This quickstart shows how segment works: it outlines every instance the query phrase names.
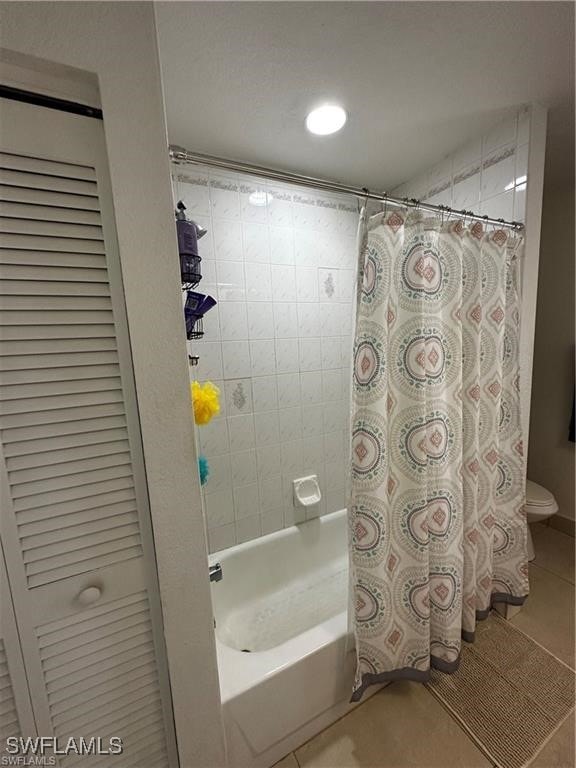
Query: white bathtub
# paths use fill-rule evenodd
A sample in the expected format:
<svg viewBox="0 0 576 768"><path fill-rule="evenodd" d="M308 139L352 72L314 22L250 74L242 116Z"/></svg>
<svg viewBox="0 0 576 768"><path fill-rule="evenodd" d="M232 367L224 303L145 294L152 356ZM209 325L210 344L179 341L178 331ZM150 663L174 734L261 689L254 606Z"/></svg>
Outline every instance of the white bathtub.
<svg viewBox="0 0 576 768"><path fill-rule="evenodd" d="M224 579L212 584L212 592L221 694L229 755L229 768L252 766L266 768L354 707L348 703L351 694L355 663L354 643L347 626L348 570L346 511L342 510L219 552L210 557L210 563L221 562Z"/></svg>

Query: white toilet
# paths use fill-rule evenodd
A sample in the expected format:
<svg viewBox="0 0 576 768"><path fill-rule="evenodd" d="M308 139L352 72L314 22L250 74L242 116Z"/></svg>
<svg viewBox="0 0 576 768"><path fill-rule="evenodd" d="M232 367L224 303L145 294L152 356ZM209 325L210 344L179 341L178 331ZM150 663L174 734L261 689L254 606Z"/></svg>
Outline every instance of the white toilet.
<svg viewBox="0 0 576 768"><path fill-rule="evenodd" d="M529 524L543 521L555 514L558 510L558 505L552 493L543 487L527 479L526 492L526 500L527 520ZM528 557L530 561L534 560L536 556L531 533L529 525L528 528Z"/></svg>

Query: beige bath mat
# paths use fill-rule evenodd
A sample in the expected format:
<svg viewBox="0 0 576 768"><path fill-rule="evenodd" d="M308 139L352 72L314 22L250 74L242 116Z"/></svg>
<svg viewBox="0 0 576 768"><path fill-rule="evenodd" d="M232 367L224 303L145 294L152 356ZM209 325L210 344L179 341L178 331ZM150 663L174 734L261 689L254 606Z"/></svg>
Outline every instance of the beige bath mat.
<svg viewBox="0 0 576 768"><path fill-rule="evenodd" d="M449 675L434 671L427 688L454 716L487 756L500 768L520 768L528 764L574 707L575 673L508 622L492 613L487 620L478 625L475 644L463 643L460 667L456 673Z"/></svg>

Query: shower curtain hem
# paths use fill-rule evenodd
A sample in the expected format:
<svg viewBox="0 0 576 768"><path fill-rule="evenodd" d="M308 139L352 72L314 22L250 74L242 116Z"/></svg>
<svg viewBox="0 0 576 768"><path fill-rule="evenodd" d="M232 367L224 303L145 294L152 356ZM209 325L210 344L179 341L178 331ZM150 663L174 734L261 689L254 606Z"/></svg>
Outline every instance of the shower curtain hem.
<svg viewBox="0 0 576 768"><path fill-rule="evenodd" d="M366 689L372 685L399 680L407 680L425 683L430 680L432 667L446 674L452 674L458 670L461 658L461 652L452 663L431 655L430 660L430 668L422 671L412 667L405 667L378 673L367 673L363 675L360 686L353 691L350 703L354 703L360 701ZM476 620L481 621L485 620L496 603L501 603L518 606L523 605L528 595L522 596L516 596L505 593L498 593L494 592L491 597L490 605L487 609L476 611ZM460 635L465 642L473 643L475 639L475 633L463 629Z"/></svg>
<svg viewBox="0 0 576 768"><path fill-rule="evenodd" d="M362 676L362 681L360 686L353 692L350 702L356 702L360 700L365 690L371 685L398 680L406 680L417 682L425 683L430 680L432 668L448 674L453 674L458 669L460 662L460 653L455 661L449 662L433 655L430 658L430 667L426 670L419 670L413 667L406 667L379 673L368 673Z"/></svg>
<svg viewBox="0 0 576 768"><path fill-rule="evenodd" d="M478 610L476 612L476 621L483 621L489 616L490 612L497 603L518 606L522 606L529 595L519 596L511 595L507 593L500 593L496 592L491 595L490 605L486 609ZM473 643L475 640L475 630L471 631L462 629L461 634L463 640L469 643Z"/></svg>
<svg viewBox="0 0 576 768"><path fill-rule="evenodd" d="M424 683L429 681L430 677L430 669L424 670L419 670L412 667L406 667L379 673L367 673L362 676L362 681L359 687L353 691L350 701L352 703L360 701L365 690L372 685L399 680L407 680Z"/></svg>

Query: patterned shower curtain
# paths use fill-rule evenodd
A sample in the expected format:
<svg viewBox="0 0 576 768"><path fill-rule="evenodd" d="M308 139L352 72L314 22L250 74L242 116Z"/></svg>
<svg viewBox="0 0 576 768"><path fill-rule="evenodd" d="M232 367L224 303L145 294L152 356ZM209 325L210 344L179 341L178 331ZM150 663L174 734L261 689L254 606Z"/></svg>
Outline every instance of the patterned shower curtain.
<svg viewBox="0 0 576 768"><path fill-rule="evenodd" d="M353 382L350 521L351 578L353 589L357 663L353 700L358 700L368 685L398 678L426 681L432 666L450 673L458 668L462 638L473 641L476 621L486 617L493 602L521 605L528 592L525 478L519 396L519 311L518 276L522 237L505 229L485 230L480 222L467 227L459 220L444 222L421 211L400 209L374 216L361 226Z"/></svg>

